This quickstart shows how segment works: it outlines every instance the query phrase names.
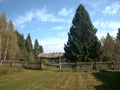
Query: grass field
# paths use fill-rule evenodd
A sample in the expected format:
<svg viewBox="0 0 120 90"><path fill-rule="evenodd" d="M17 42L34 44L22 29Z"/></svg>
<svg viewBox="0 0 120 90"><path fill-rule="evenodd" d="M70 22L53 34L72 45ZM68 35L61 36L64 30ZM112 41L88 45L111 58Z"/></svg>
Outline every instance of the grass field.
<svg viewBox="0 0 120 90"><path fill-rule="evenodd" d="M15 68L7 67L0 67L0 77L2 75L6 75L13 74L18 72L22 72L23 69L19 68Z"/></svg>
<svg viewBox="0 0 120 90"><path fill-rule="evenodd" d="M0 90L118 90L120 87L120 72L60 72L56 71L42 70L43 71L37 70L22 70L21 72L13 73L15 74L1 75L0 78Z"/></svg>

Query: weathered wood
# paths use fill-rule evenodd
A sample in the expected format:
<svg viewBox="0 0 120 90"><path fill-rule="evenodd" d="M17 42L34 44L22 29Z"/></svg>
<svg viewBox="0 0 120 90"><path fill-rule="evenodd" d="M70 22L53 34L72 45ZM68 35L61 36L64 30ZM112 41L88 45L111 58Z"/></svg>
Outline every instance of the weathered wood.
<svg viewBox="0 0 120 90"><path fill-rule="evenodd" d="M25 61L27 62L17 61L1 61L0 64L0 66L11 67L25 68L34 69L41 69L41 66L39 62L29 62Z"/></svg>
<svg viewBox="0 0 120 90"><path fill-rule="evenodd" d="M120 70L120 62L81 62L71 63L65 62L61 64L62 71L63 70Z"/></svg>
<svg viewBox="0 0 120 90"><path fill-rule="evenodd" d="M40 53L38 56L38 58L51 59L59 58L60 57L64 57L64 53L60 52L56 52L58 53Z"/></svg>

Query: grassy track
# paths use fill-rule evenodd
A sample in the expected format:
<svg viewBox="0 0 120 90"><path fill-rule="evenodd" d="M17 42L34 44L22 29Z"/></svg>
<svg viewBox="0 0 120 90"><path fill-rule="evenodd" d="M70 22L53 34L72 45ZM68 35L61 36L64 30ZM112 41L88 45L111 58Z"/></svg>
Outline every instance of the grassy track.
<svg viewBox="0 0 120 90"><path fill-rule="evenodd" d="M0 90L87 90L87 87L90 90L95 90L94 85L91 84L92 83L97 83L99 86L101 83L95 79L94 79L92 74L76 72L72 73L74 72L60 72L44 71L36 71L30 70L26 70L24 71L16 74L10 75L0 76ZM89 82L87 82L88 80ZM90 83L90 86L89 84Z"/></svg>
<svg viewBox="0 0 120 90"><path fill-rule="evenodd" d="M1 75L0 78L0 90L118 90L120 87L120 73L118 72L97 72L93 73L89 72L62 72L48 71L42 70L44 71L36 70L24 70L21 72L16 73L9 75Z"/></svg>

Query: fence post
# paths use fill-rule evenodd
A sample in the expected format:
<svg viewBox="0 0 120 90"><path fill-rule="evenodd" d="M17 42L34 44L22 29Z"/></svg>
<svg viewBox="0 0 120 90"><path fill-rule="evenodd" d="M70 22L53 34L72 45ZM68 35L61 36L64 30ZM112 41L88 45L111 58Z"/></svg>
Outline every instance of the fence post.
<svg viewBox="0 0 120 90"><path fill-rule="evenodd" d="M96 68L97 66L96 67L96 62L94 62L93 65L93 70L94 70L98 69Z"/></svg>
<svg viewBox="0 0 120 90"><path fill-rule="evenodd" d="M14 67L14 61L11 61L12 67Z"/></svg>
<svg viewBox="0 0 120 90"><path fill-rule="evenodd" d="M2 66L2 62L0 60L0 66Z"/></svg>
<svg viewBox="0 0 120 90"><path fill-rule="evenodd" d="M111 62L111 69L114 70L114 62Z"/></svg>
<svg viewBox="0 0 120 90"><path fill-rule="evenodd" d="M62 70L61 67L61 56L59 56L59 70L61 71Z"/></svg>
<svg viewBox="0 0 120 90"><path fill-rule="evenodd" d="M78 71L78 62L76 62L76 71Z"/></svg>
<svg viewBox="0 0 120 90"><path fill-rule="evenodd" d="M40 66L40 71L42 69L42 65L41 58L39 58Z"/></svg>

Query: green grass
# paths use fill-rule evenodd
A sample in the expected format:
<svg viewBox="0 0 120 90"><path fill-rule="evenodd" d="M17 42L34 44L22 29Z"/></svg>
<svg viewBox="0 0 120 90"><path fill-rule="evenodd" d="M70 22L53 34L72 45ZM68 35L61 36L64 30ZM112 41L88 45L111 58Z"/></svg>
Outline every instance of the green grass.
<svg viewBox="0 0 120 90"><path fill-rule="evenodd" d="M51 66L44 66L44 69L40 71L41 70L23 70L20 72L12 73L14 74L2 75L0 77L0 90L118 90L120 87L120 72L115 72L111 71L107 72L73 72L58 72L58 70L56 71L55 67L52 68Z"/></svg>
<svg viewBox="0 0 120 90"><path fill-rule="evenodd" d="M40 71L26 70L26 71L12 75L4 76L0 77L0 90L86 90L88 88L90 90L94 90L93 83L88 83L89 80L89 82L94 81L93 79L92 81L93 76L90 75L92 74L85 73L73 72L75 73L71 72L58 72L44 71ZM87 80L86 82L85 78L87 78L88 82ZM90 78L87 77L90 76ZM94 84L96 84L95 82Z"/></svg>
<svg viewBox="0 0 120 90"><path fill-rule="evenodd" d="M0 76L3 75L13 74L14 73L20 72L24 69L19 68L15 68L7 67L0 67Z"/></svg>

